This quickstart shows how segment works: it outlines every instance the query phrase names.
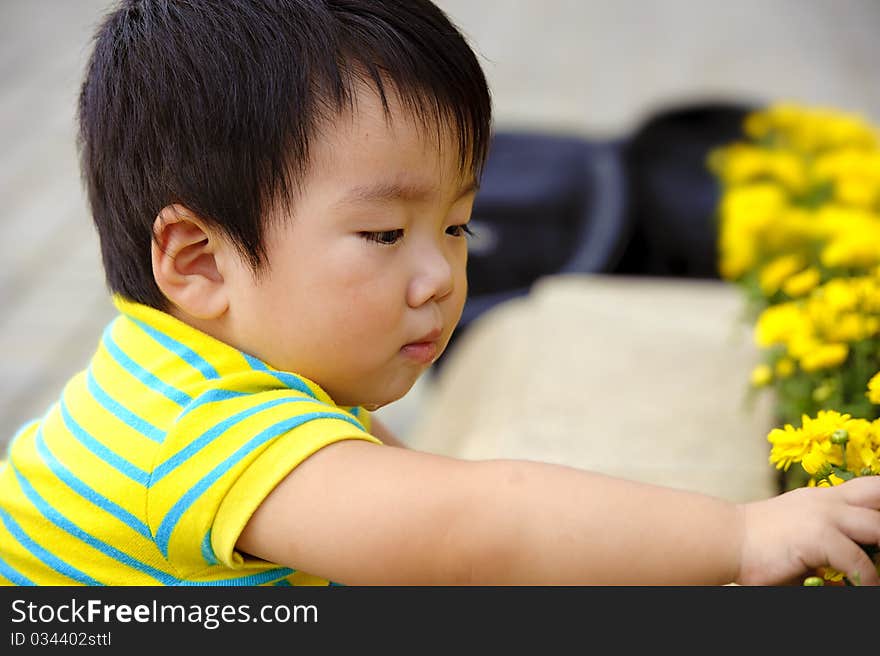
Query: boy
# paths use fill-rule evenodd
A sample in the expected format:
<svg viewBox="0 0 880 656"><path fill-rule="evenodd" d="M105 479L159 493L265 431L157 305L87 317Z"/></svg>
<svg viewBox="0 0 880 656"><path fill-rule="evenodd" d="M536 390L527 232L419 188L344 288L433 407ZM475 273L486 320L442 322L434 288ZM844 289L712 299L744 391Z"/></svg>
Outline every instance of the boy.
<svg viewBox="0 0 880 656"><path fill-rule="evenodd" d="M782 584L815 567L831 565L871 585L880 580L860 545L880 543L880 478L862 478L831 489L801 489L767 501L738 505L713 498L540 463L508 461L469 462L407 450L368 412L400 398L444 349L462 311L466 292L467 224L489 138L490 101L482 71L461 35L429 0L127 0L101 25L79 100L82 164L110 288L121 314L108 327L89 366L68 383L56 405L14 437L0 480L0 577L12 584L206 585L297 584L662 584Z"/></svg>

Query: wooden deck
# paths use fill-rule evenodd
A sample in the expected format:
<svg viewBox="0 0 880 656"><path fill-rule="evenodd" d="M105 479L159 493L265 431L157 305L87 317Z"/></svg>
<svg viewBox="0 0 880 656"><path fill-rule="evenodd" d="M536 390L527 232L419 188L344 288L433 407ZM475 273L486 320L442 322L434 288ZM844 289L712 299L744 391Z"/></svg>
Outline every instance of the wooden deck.
<svg viewBox="0 0 880 656"><path fill-rule="evenodd" d="M880 58L880 3L870 0L748 0L736 3L699 0L661 0L624 2L547 0L443 0L439 2L462 27L482 57L494 94L498 124L619 133L630 128L657 103L708 97L789 98L835 105L880 118L880 88L875 67ZM96 241L80 185L75 146L74 107L92 30L109 2L105 0L0 0L0 280L0 448L24 420L40 415L58 393L64 380L86 363L112 311L104 286ZM392 420L404 426L419 397L384 409Z"/></svg>

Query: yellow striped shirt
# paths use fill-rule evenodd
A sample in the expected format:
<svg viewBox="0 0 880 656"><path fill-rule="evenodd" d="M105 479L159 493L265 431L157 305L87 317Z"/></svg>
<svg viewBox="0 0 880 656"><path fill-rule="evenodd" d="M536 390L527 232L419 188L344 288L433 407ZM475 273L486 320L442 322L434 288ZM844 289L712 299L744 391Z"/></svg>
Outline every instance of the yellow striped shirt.
<svg viewBox="0 0 880 656"><path fill-rule="evenodd" d="M0 475L0 583L26 585L198 585L328 584L326 580L247 556L235 550L235 543L250 517L277 483L313 452L344 438L380 441L369 434L369 414L362 408L338 407L318 385L300 376L278 371L160 311L116 297L114 301L121 314L109 324L87 369L74 376L45 416L23 427L11 442Z"/></svg>

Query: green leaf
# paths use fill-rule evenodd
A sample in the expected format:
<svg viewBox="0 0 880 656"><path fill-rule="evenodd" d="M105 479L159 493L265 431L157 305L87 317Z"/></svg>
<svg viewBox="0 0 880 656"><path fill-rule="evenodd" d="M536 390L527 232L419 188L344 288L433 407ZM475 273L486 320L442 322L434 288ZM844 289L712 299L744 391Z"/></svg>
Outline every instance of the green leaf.
<svg viewBox="0 0 880 656"><path fill-rule="evenodd" d="M850 480L856 477L854 473L844 469L834 466L832 469L832 473L840 478L844 480Z"/></svg>

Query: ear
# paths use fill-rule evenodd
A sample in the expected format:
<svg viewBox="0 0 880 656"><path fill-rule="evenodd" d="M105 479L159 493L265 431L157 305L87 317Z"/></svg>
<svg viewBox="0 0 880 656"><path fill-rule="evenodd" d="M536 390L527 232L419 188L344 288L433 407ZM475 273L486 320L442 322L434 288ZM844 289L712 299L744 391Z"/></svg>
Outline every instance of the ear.
<svg viewBox="0 0 880 656"><path fill-rule="evenodd" d="M184 206L174 204L162 209L154 222L153 229L154 237L151 248L153 276L159 288L168 300L190 316L200 319L217 319L225 313L229 305L228 293L219 263L220 250L227 248L227 241L221 238L218 232Z"/></svg>

